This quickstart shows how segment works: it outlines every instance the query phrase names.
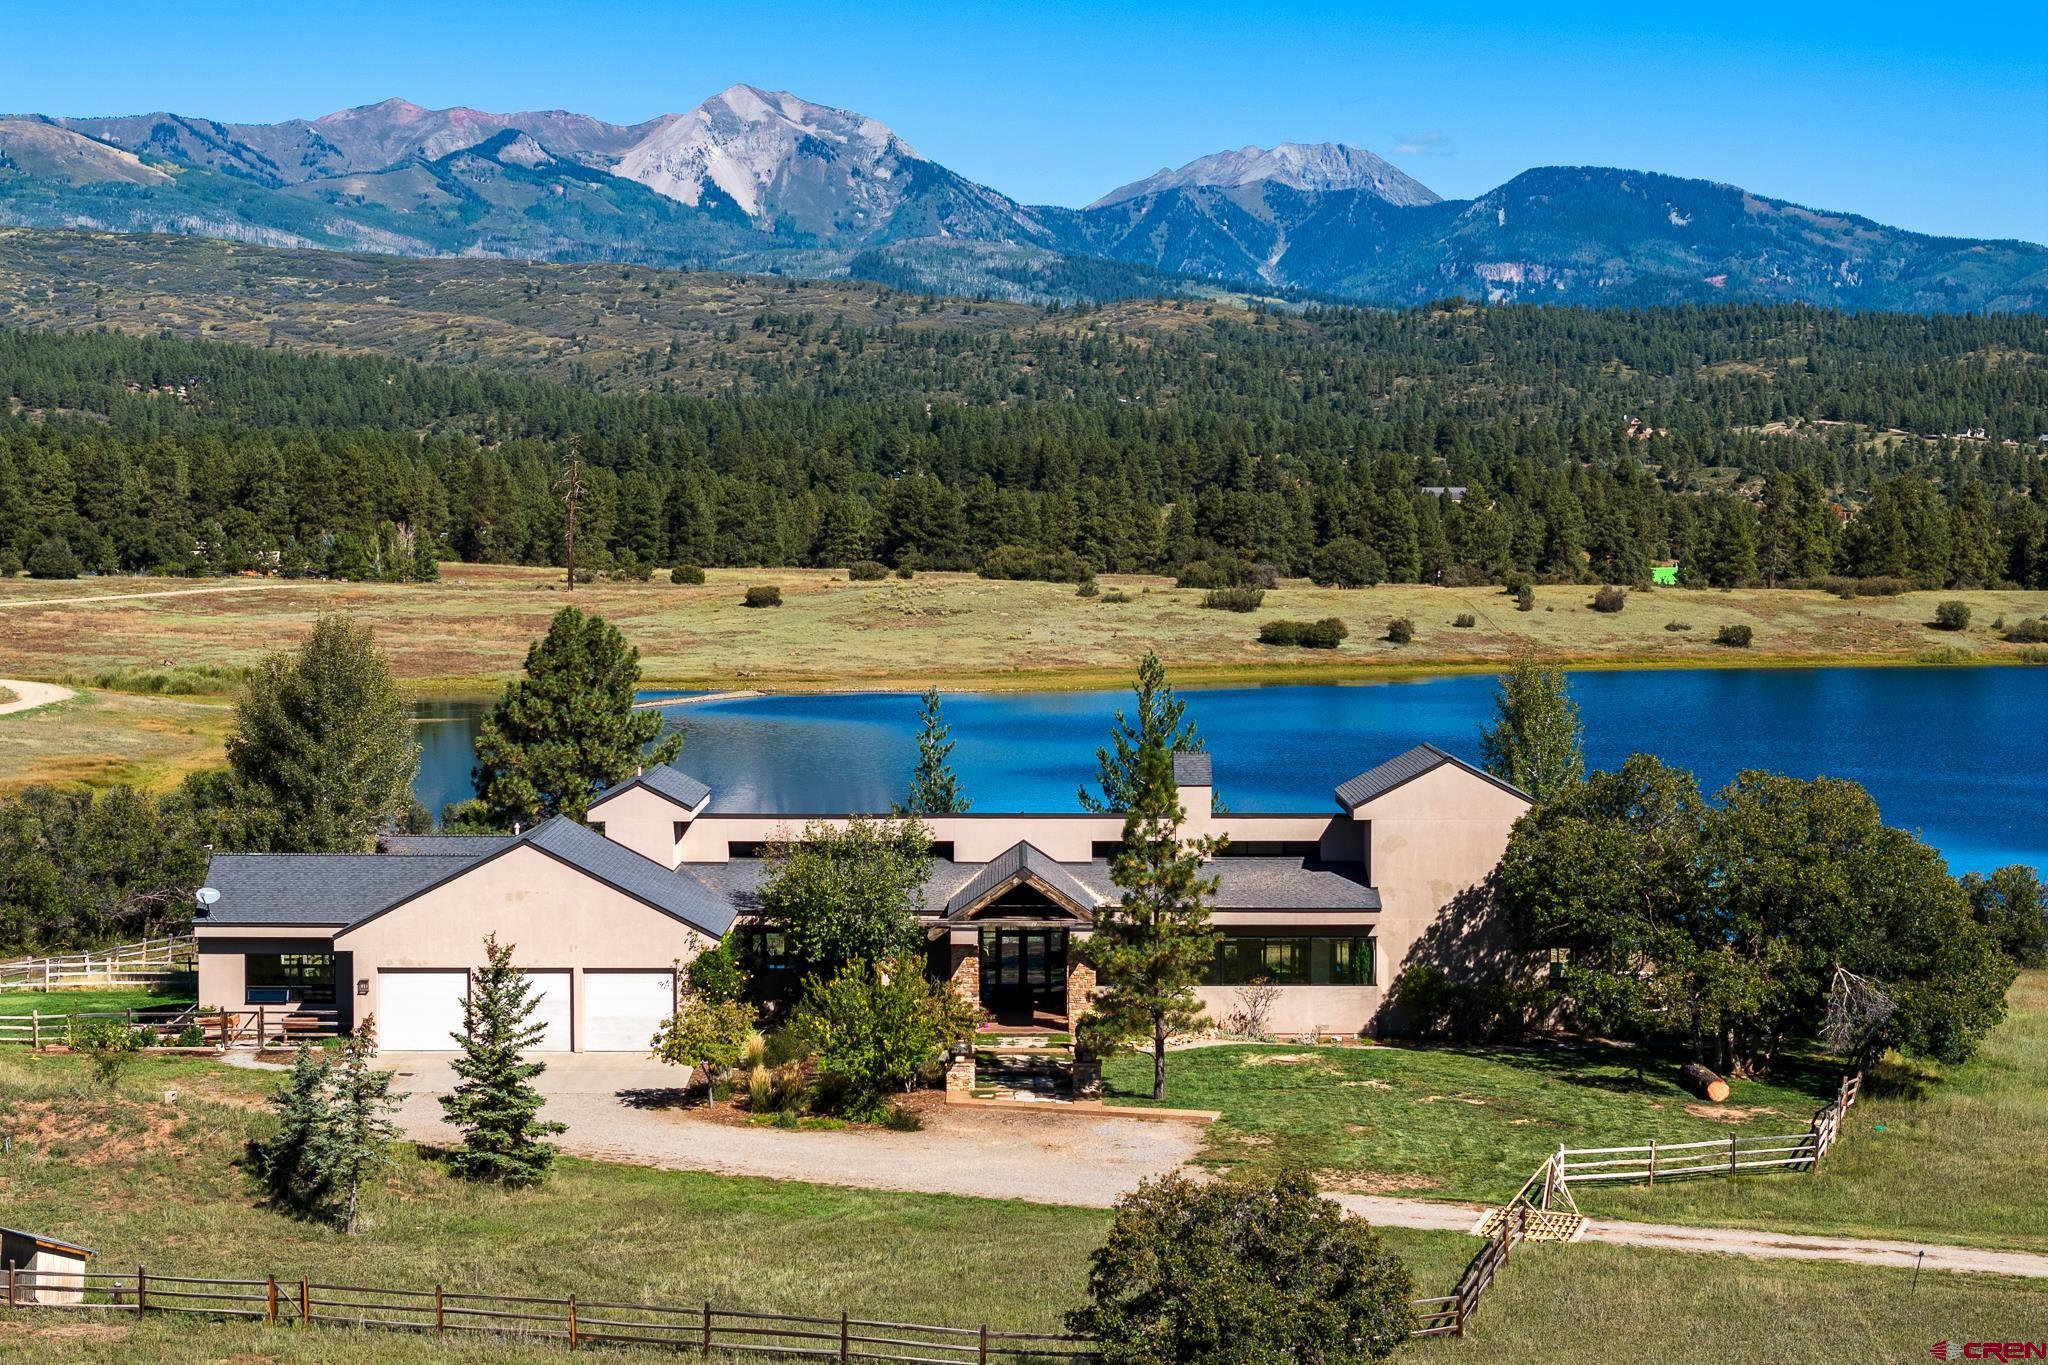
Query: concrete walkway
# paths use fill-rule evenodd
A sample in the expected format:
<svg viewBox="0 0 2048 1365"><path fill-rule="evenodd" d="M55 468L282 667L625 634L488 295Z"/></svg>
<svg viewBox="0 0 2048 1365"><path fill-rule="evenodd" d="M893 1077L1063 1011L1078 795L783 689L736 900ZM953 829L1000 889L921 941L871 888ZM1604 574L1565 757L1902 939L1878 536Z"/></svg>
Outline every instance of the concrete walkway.
<svg viewBox="0 0 2048 1365"><path fill-rule="evenodd" d="M0 679L0 687L15 694L15 700L0 703L0 716L29 710L67 700L76 694L70 689L46 683Z"/></svg>
<svg viewBox="0 0 2048 1365"><path fill-rule="evenodd" d="M895 1191L950 1194L1082 1207L1107 1207L1144 1179L1184 1168L1200 1150L1205 1130L1188 1123L948 1108L934 1110L920 1133L866 1130L801 1132L707 1119L676 1110L676 1069L630 1054L559 1054L550 1057L539 1086L548 1099L545 1116L569 1125L560 1145L572 1154L645 1165ZM1589 1217L1582 1239L1669 1250L1862 1264L2048 1278L2048 1255L1896 1241L1628 1222ZM454 1085L449 1054L384 1054L380 1062L398 1073L397 1089L409 1092L397 1118L408 1137L430 1144L450 1144L456 1134L443 1123L437 1097ZM1379 1226L1469 1232L1486 1209L1483 1205L1331 1192L1330 1199Z"/></svg>

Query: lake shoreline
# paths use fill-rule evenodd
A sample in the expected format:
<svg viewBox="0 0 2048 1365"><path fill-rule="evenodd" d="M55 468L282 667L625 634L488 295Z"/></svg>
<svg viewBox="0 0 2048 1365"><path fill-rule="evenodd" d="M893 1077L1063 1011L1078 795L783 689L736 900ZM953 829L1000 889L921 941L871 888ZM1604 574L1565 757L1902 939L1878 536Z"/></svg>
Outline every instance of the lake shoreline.
<svg viewBox="0 0 2048 1365"><path fill-rule="evenodd" d="M911 678L888 675L854 678L786 677L648 673L641 679L641 689L791 696L916 693L931 687L950 693L1076 692L1114 690L1131 685L1136 658L1128 670L1076 668L995 672L951 671ZM1366 684L1503 673L1513 659L1447 659L1397 663L1347 660L1236 665L1167 662L1171 680L1182 689ZM1937 669L2025 668L2043 666L2011 655L1962 660L1862 654L1762 654L1730 649L1729 657L1538 654L1535 661L1574 672L1816 669L1820 668ZM401 691L419 700L493 701L516 676L401 679Z"/></svg>

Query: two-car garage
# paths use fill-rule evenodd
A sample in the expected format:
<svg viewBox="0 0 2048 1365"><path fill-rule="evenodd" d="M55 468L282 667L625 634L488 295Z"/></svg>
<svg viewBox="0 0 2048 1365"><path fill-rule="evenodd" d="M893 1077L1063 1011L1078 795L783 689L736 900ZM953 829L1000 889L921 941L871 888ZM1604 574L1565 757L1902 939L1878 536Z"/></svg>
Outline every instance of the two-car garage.
<svg viewBox="0 0 2048 1365"><path fill-rule="evenodd" d="M674 1010L674 973L669 971L587 969L582 971L531 969L524 974L534 988L532 1020L544 1028L532 1051L647 1052L654 1033ZM390 1052L449 1051L458 1047L452 1035L460 1034L470 975L467 970L385 968L378 972L377 1027L379 1048ZM580 1037L576 1010L579 979L582 999Z"/></svg>

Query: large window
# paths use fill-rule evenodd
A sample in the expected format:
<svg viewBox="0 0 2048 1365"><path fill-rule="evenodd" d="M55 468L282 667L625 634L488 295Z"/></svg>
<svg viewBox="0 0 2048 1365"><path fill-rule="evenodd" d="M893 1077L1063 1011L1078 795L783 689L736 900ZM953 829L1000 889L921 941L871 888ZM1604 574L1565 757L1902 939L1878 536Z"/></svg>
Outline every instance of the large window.
<svg viewBox="0 0 2048 1365"><path fill-rule="evenodd" d="M793 992L792 970L795 964L789 954L786 936L782 930L755 925L736 928L739 958L748 975L748 997L757 1001L780 1001Z"/></svg>
<svg viewBox="0 0 2048 1365"><path fill-rule="evenodd" d="M298 1003L332 1005L334 1000L334 955L313 953L299 954L255 953L245 957L245 1003L250 1005Z"/></svg>
<svg viewBox="0 0 2048 1365"><path fill-rule="evenodd" d="M1238 985L1260 980L1276 985L1374 985L1374 942L1370 936L1293 936L1249 935L1226 932L1218 939L1215 958L1204 981L1210 985Z"/></svg>

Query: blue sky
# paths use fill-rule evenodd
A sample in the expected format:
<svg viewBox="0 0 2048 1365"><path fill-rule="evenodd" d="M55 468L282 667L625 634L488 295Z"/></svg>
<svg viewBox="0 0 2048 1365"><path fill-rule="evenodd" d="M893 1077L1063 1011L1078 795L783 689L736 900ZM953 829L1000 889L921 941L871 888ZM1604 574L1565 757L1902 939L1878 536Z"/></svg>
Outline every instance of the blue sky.
<svg viewBox="0 0 2048 1365"><path fill-rule="evenodd" d="M1162 166L1244 143L1335 140L1375 149L1447 197L1473 196L1534 165L1611 164L1738 183L1758 192L1929 232L2048 241L2048 5L1756 5L1265 4L894 4L497 3L139 4L109 0L89 7L17 3L0 12L0 104L10 112L127 113L163 108L227 120L272 121L400 95L428 106L565 107L626 123L686 107L739 80L878 116L928 156L1027 202L1078 204Z"/></svg>

